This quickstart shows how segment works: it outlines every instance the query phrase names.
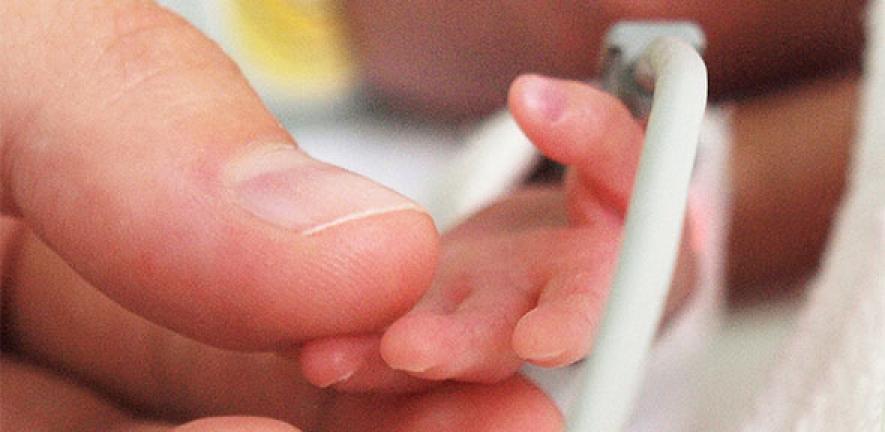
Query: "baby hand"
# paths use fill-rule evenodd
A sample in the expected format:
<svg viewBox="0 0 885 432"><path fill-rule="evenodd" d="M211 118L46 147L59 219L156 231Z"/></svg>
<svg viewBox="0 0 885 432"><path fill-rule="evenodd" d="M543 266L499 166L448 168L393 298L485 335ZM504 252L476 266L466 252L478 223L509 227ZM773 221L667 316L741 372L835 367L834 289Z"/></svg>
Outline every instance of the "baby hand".
<svg viewBox="0 0 885 432"><path fill-rule="evenodd" d="M355 391L373 389L406 390L427 385L420 380L456 380L474 382L495 382L513 375L524 361L547 367L565 366L583 358L590 350L610 286L626 211L643 138L641 126L617 99L586 84L523 75L511 87L509 103L512 114L528 136L545 155L570 167L564 187L524 190L474 216L444 238L444 252L433 285L411 311L390 325L382 335L366 335L315 340L304 347L300 357L304 374L317 385ZM684 241L667 310L672 310L690 291L693 261Z"/></svg>

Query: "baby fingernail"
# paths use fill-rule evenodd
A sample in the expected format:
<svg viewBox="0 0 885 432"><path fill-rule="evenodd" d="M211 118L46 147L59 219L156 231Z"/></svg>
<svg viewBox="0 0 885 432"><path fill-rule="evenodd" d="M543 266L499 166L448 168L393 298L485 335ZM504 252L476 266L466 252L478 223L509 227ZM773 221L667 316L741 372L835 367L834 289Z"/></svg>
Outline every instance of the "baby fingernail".
<svg viewBox="0 0 885 432"><path fill-rule="evenodd" d="M529 109L537 113L550 122L554 122L560 119L564 113L566 109L568 99L566 94L557 82L553 79L537 75L533 75L522 78L525 80L523 85L525 102Z"/></svg>
<svg viewBox="0 0 885 432"><path fill-rule="evenodd" d="M305 235L312 235L341 224L377 215L404 210L424 211L409 200L358 175L315 161L289 144L267 145L235 161L226 168L226 182L238 204L244 209L259 219L282 228L298 231Z"/></svg>
<svg viewBox="0 0 885 432"><path fill-rule="evenodd" d="M422 365L407 365L403 366L395 366L391 368L410 373L422 373L426 372L433 367L429 365L426 366Z"/></svg>
<svg viewBox="0 0 885 432"><path fill-rule="evenodd" d="M564 350L556 350L558 351L535 353L533 353L525 357L525 360L533 362L541 362L539 363L549 362L555 360L559 358L564 354Z"/></svg>
<svg viewBox="0 0 885 432"><path fill-rule="evenodd" d="M317 386L321 388L325 388L340 384L350 379L355 374L356 370L351 370L331 379L326 382L318 383Z"/></svg>
<svg viewBox="0 0 885 432"><path fill-rule="evenodd" d="M437 365L433 362L425 359L415 357L402 359L391 359L382 352L382 356L390 368L401 371L411 373L424 373Z"/></svg>

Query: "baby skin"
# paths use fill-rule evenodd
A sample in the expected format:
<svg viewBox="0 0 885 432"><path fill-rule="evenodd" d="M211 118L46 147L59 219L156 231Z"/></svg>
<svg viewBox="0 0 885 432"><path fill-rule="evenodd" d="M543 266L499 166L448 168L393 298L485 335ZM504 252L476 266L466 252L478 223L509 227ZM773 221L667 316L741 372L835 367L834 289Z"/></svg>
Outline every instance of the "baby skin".
<svg viewBox="0 0 885 432"><path fill-rule="evenodd" d="M528 75L515 80L509 95L509 110L531 141L548 157L569 167L563 188L527 188L482 211L443 237L443 252L431 287L410 311L376 334L359 334L319 339L306 343L298 353L303 374L312 384L348 392L378 391L403 392L420 390L444 380L480 383L498 382L513 376L525 362L545 367L560 367L574 363L588 354L607 298L618 253L621 233L643 139L642 127L616 98L586 84ZM671 314L689 295L694 277L694 258L685 235L666 311Z"/></svg>

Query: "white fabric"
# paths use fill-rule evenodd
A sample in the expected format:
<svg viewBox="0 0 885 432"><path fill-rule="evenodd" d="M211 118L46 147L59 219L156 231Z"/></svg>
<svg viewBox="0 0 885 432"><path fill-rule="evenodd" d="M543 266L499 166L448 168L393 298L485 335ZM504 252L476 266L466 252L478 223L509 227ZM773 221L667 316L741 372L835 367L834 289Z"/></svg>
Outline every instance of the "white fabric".
<svg viewBox="0 0 885 432"><path fill-rule="evenodd" d="M885 0L871 3L871 18L859 139L854 154L847 193L819 276L799 321L795 336L786 350L783 363L775 369L767 392L760 398L756 415L746 424L745 431L885 431Z"/></svg>

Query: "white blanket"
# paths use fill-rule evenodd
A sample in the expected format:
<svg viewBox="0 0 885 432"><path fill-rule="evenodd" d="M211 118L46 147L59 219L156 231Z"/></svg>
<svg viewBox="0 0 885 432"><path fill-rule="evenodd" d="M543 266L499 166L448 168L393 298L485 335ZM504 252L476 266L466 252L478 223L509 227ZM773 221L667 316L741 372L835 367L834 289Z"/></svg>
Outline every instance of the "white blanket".
<svg viewBox="0 0 885 432"><path fill-rule="evenodd" d="M847 192L822 267L800 317L795 334L786 350L783 363L774 370L768 390L760 397L755 417L745 427L745 431L885 431L885 1L878 0L871 3L860 132L852 161Z"/></svg>

